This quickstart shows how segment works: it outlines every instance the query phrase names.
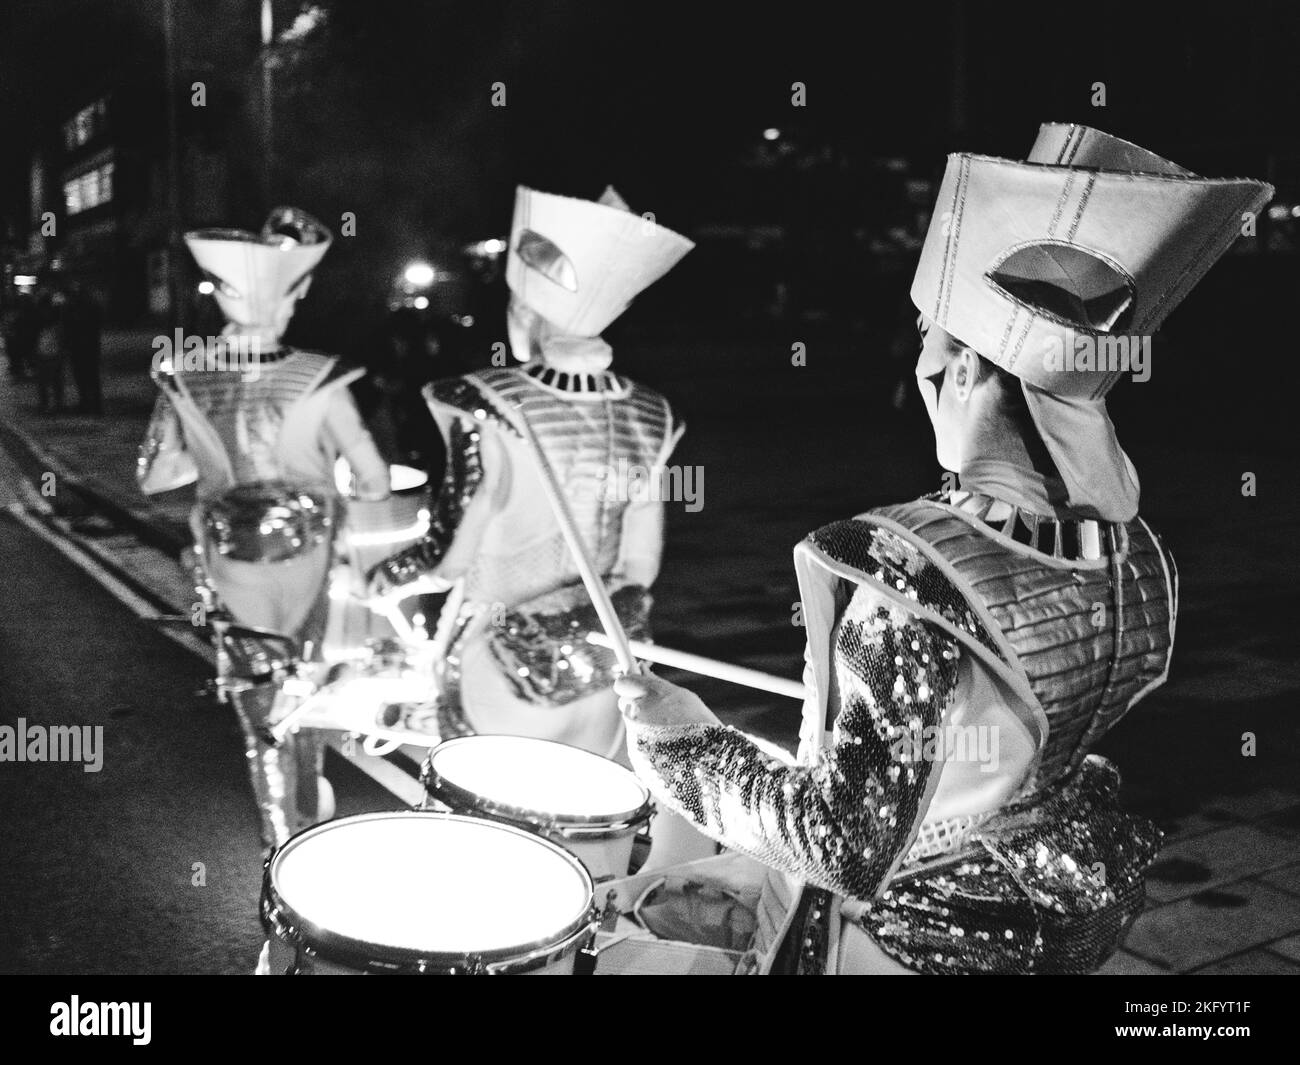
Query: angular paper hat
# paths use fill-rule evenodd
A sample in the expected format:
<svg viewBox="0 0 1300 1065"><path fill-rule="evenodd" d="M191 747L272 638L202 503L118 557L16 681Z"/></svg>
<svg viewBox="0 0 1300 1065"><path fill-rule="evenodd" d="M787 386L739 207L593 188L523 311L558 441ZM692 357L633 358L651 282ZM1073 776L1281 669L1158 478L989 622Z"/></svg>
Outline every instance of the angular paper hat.
<svg viewBox="0 0 1300 1065"><path fill-rule="evenodd" d="M1271 185L1248 179L1206 179L1129 143L1087 127L1049 123L1042 128L1028 162L965 154L951 154L910 294L919 311L963 343L1028 383L1056 395L1095 399L1105 395L1122 373L1113 357L1087 369L1074 366L1078 338L1096 339L1150 336L1239 235L1246 213L1256 214L1272 195Z"/></svg>
<svg viewBox="0 0 1300 1065"><path fill-rule="evenodd" d="M596 202L550 194L519 186L517 193L506 270L507 283L514 296L562 333L585 337L597 336L628 307L633 298L669 271L694 245L691 240L631 212L612 187Z"/></svg>
<svg viewBox="0 0 1300 1065"><path fill-rule="evenodd" d="M283 303L312 273L330 246L333 234L313 217L296 208L280 207L272 211L259 233L233 229L203 229L186 233L184 239L195 261L218 289L218 294L229 315L231 303L238 303L248 323L270 323Z"/></svg>

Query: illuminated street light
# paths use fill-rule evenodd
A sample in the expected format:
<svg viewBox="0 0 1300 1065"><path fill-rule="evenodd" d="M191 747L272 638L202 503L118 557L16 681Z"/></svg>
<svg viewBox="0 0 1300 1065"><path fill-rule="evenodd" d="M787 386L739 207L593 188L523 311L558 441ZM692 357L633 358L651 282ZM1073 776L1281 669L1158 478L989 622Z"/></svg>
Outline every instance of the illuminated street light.
<svg viewBox="0 0 1300 1065"><path fill-rule="evenodd" d="M408 265L404 273L404 278L407 283L416 287L426 287L432 284L436 275L434 268L428 263L416 261Z"/></svg>
<svg viewBox="0 0 1300 1065"><path fill-rule="evenodd" d="M768 128L763 131L764 140L774 141L780 138L781 134L779 129L775 128Z"/></svg>

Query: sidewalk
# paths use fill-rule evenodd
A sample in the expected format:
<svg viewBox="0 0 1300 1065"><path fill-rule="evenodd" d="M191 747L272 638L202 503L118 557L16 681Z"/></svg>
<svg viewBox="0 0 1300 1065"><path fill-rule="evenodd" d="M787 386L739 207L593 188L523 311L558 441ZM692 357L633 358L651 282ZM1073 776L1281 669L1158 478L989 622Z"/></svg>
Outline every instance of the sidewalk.
<svg viewBox="0 0 1300 1065"><path fill-rule="evenodd" d="M1121 766L1127 808L1157 821L1167 833L1165 848L1148 881L1148 905L1104 973L1300 973L1300 753L1295 712L1300 700L1300 663L1291 638L1297 615L1294 545L1300 534L1287 458L1258 442L1203 439L1181 432L1168 434L1175 444L1139 440L1133 452L1150 490L1152 522L1171 543L1183 575L1177 651L1170 681L1106 738L1101 750ZM791 625L790 604L797 598L788 549L808 528L854 512L844 501L849 477L860 478L880 500L910 475L908 451L890 428L829 423L802 437L762 418L715 422L700 417L692 425L680 460L709 467L709 506L697 514L669 513L669 546L656 592L657 636L664 643L792 676L798 676L802 633ZM10 432L35 443L88 492L175 551L184 541L190 493L178 492L153 501L140 495L134 481L135 454L155 397L148 373L151 334L118 332L105 335L104 417L37 416L33 384L0 378L0 445ZM765 702L726 686L687 680L727 721L789 745L797 724L796 704L775 697ZM1273 490L1247 500L1239 494L1241 468L1253 470ZM773 388L771 379L728 376L724 383L734 403L738 388ZM702 381L666 364L655 379L676 399L674 371L699 390ZM1255 738L1258 754L1243 754L1247 734Z"/></svg>
<svg viewBox="0 0 1300 1065"><path fill-rule="evenodd" d="M157 498L146 497L135 484L136 454L152 411L156 390L149 373L154 332L150 330L109 330L104 332L102 365L103 415L94 417L70 413L45 416L36 413L36 386L30 379L14 383L8 376L7 366L0 373L0 429L14 430L38 444L51 459L55 479L68 474L83 488L143 530L151 529L164 545L177 550L185 543L188 512L194 498L189 488ZM69 372L65 385L65 403L73 407L77 397Z"/></svg>

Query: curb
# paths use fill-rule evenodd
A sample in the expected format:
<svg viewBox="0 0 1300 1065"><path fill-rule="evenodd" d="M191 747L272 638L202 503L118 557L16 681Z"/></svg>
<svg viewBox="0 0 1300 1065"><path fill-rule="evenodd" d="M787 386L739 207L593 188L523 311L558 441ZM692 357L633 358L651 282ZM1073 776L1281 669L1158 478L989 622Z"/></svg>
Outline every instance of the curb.
<svg viewBox="0 0 1300 1065"><path fill-rule="evenodd" d="M189 543L188 530L167 519L161 519L142 509L136 509L122 502L108 489L89 476L78 473L65 462L49 451L27 430L13 424L0 425L0 439L7 439L23 451L28 461L52 472L93 507L132 533L143 543L177 557Z"/></svg>

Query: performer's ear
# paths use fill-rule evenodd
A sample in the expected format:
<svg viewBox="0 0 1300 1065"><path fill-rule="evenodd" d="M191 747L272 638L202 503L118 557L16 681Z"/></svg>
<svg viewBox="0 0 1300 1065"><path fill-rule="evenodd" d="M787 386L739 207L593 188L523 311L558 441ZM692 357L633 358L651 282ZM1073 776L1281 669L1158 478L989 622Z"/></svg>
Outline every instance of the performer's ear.
<svg viewBox="0 0 1300 1065"><path fill-rule="evenodd" d="M979 373L978 356L969 348L964 346L951 358L948 368L948 382L953 390L954 398L960 403L964 404L968 402L977 382Z"/></svg>

